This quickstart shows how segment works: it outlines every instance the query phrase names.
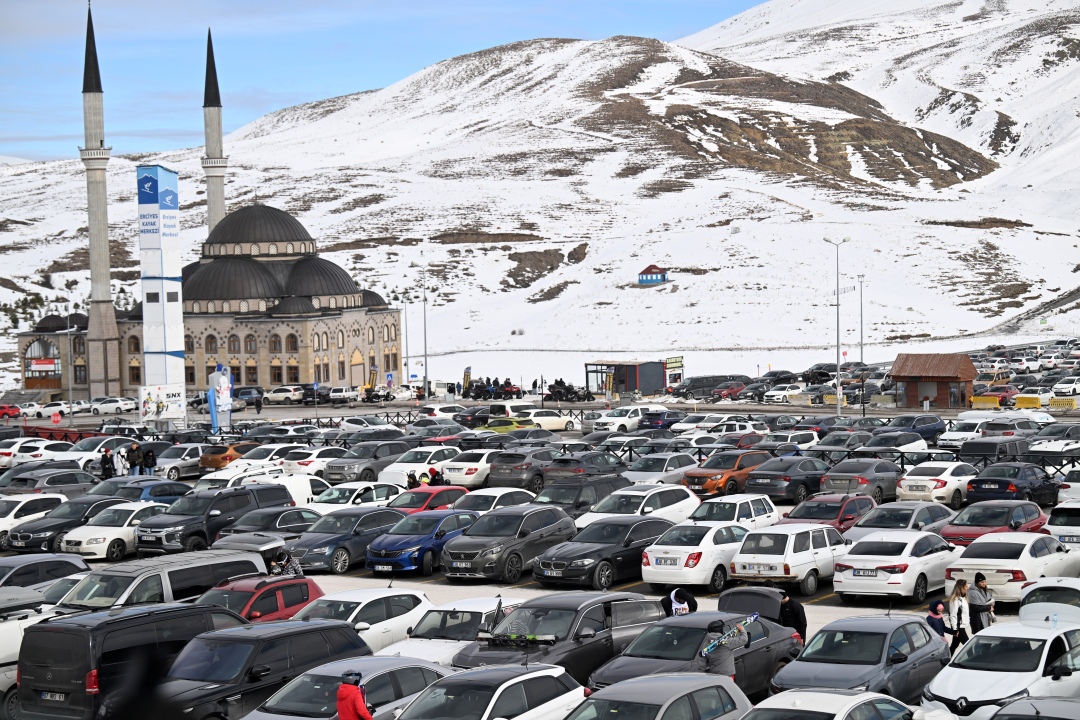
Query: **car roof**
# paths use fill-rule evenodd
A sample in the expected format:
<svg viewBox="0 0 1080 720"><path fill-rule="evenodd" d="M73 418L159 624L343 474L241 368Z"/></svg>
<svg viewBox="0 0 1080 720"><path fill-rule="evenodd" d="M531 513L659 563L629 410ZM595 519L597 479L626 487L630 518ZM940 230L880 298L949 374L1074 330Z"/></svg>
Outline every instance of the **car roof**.
<svg viewBox="0 0 1080 720"><path fill-rule="evenodd" d="M469 496L501 496L501 495L513 492L524 492L528 493L528 491L522 488L512 487L488 487L484 488L479 488L468 493Z"/></svg>
<svg viewBox="0 0 1080 720"><path fill-rule="evenodd" d="M646 520L663 520L663 518L638 515L614 515L610 516L604 516L599 518L589 525L598 525L631 526Z"/></svg>
<svg viewBox="0 0 1080 720"><path fill-rule="evenodd" d="M340 676L346 671L353 670L359 672L365 677L403 667L410 667L421 666L437 671L441 671L440 675L447 673L453 674L450 669L429 661L411 657L389 656L373 656L357 657L339 660L324 664L306 671L304 675L328 675L334 677Z"/></svg>
<svg viewBox="0 0 1080 720"><path fill-rule="evenodd" d="M855 497L854 495L839 493L823 493L812 495L802 502L832 502L841 501Z"/></svg>
<svg viewBox="0 0 1080 720"><path fill-rule="evenodd" d="M157 485L168 484L177 484L179 481L173 481L160 478L156 478L154 479L137 479L127 483L126 486L152 487Z"/></svg>
<svg viewBox="0 0 1080 720"><path fill-rule="evenodd" d="M675 485L658 485L645 484L641 485L633 485L615 490L612 494L630 495L633 494L642 495L654 493L663 490L683 487Z"/></svg>
<svg viewBox="0 0 1080 720"><path fill-rule="evenodd" d="M260 576L256 577L247 577L220 584L214 587L221 589L225 588L234 590L249 591L259 590L265 587L283 584L288 582L297 581L304 581L308 578L291 576Z"/></svg>
<svg viewBox="0 0 1080 720"><path fill-rule="evenodd" d="M383 588L351 589L327 594L318 599L324 601L347 601L364 602L379 598L388 597L405 592L410 592L415 593L426 599L426 595L423 591L387 587Z"/></svg>
<svg viewBox="0 0 1080 720"><path fill-rule="evenodd" d="M905 530L893 530L875 531L864 536L855 541L855 543L866 542L903 542L909 544L914 542L926 536L937 537L936 533L927 531ZM890 507L895 504L890 502Z"/></svg>
<svg viewBox="0 0 1080 720"><path fill-rule="evenodd" d="M428 510L417 512L408 517L415 518L442 518L457 515L466 514L475 516L474 512L467 510L449 508L442 510ZM387 508L392 510L396 508Z"/></svg>
<svg viewBox="0 0 1080 720"><path fill-rule="evenodd" d="M249 639L265 639L306 633L321 628L329 629L334 628L353 628L346 622L335 620L306 618L302 620L283 620L266 623L256 623L209 631L201 634L197 637L213 637L214 639L243 641Z"/></svg>
<svg viewBox="0 0 1080 720"><path fill-rule="evenodd" d="M1031 543L1039 539L1049 537L1048 535L1040 533L1028 532L1018 532L1014 531L1005 533L991 533L977 537L972 542L972 544L978 543L983 544L994 542L1001 542L1026 545Z"/></svg>
<svg viewBox="0 0 1080 720"><path fill-rule="evenodd" d="M369 506L367 507L349 507L327 513L327 516L345 516L360 517L370 513L388 510L405 515L399 509L382 506ZM427 511L430 512L441 512L439 511Z"/></svg>
<svg viewBox="0 0 1080 720"><path fill-rule="evenodd" d="M78 558L79 556L66 553L37 553L39 554L15 555L0 558L0 567L19 567L37 562L48 560L62 560L70 563L73 558ZM74 565L78 563L71 563Z"/></svg>
<svg viewBox="0 0 1080 720"><path fill-rule="evenodd" d="M656 705L663 705L666 701L693 691L725 684L732 681L721 680L721 676L695 673L663 673L634 677L600 690L590 696L599 700L607 699Z"/></svg>
<svg viewBox="0 0 1080 720"><path fill-rule="evenodd" d="M911 613L893 613L889 614L869 615L846 617L831 621L824 626L821 630L843 630L881 632L886 632L899 626L913 622L923 622L923 617Z"/></svg>
<svg viewBox="0 0 1080 720"><path fill-rule="evenodd" d="M1024 500L1016 500L1001 499L997 500L991 500L979 501L968 505L965 509L975 506L1002 506L1013 507L1032 504L1032 501Z"/></svg>
<svg viewBox="0 0 1080 720"><path fill-rule="evenodd" d="M551 665L532 664L528 666L522 665L506 665L484 666L462 671L446 677L443 679L451 682L460 681L498 686L526 675L543 671L558 670L562 672L561 668ZM552 674L548 672L544 674Z"/></svg>
<svg viewBox="0 0 1080 720"><path fill-rule="evenodd" d="M447 611L465 611L488 612L494 610L500 603L505 607L514 607L525 601L521 598L497 596L493 597L473 597L463 598L436 606L429 609Z"/></svg>
<svg viewBox="0 0 1080 720"><path fill-rule="evenodd" d="M244 559L257 557L256 553L229 549L209 549L195 553L185 553L174 555L158 556L124 561L95 571L112 575L119 574L130 574L135 575L165 567L169 569L212 562L216 560L235 559Z"/></svg>
<svg viewBox="0 0 1080 720"><path fill-rule="evenodd" d="M151 501L130 501L111 506L112 509L123 510L131 510L135 511L150 507L160 506L164 507L168 507L168 503L164 503ZM39 495L35 495L32 497L42 497Z"/></svg>
<svg viewBox="0 0 1080 720"><path fill-rule="evenodd" d="M774 525L749 531L749 534L778 533L792 535L802 531L813 530L821 530L828 527L822 524L806 523L790 523L792 524Z"/></svg>
<svg viewBox="0 0 1080 720"><path fill-rule="evenodd" d="M703 501L703 503L713 503L736 502L754 499L759 499L768 498L768 496L760 494L739 493L729 495L725 495L709 498Z"/></svg>
<svg viewBox="0 0 1080 720"><path fill-rule="evenodd" d="M755 706L762 709L777 708L807 709L811 708L816 711L832 714L838 714L846 708L863 700L886 697L876 693L859 690L829 689L799 689L789 690L767 698Z"/></svg>
<svg viewBox="0 0 1080 720"><path fill-rule="evenodd" d="M574 610L604 601L639 600L645 600L645 596L638 593L626 592L583 592L562 592L533 598L525 602L522 606L535 607L542 607L554 609L567 609Z"/></svg>
<svg viewBox="0 0 1080 720"><path fill-rule="evenodd" d="M194 609L211 610L222 612L229 612L219 605L207 604L173 603L163 603L161 604L130 606L120 606L99 610L61 615L46 618L32 627L39 628L45 628L59 626L77 627L91 629L101 624L127 618L154 615L165 614Z"/></svg>
<svg viewBox="0 0 1080 720"><path fill-rule="evenodd" d="M686 456L690 453L671 451L673 452L654 453L643 457L658 458L663 458L665 459L678 456ZM665 442L669 442L674 439L668 438L670 439L664 439Z"/></svg>

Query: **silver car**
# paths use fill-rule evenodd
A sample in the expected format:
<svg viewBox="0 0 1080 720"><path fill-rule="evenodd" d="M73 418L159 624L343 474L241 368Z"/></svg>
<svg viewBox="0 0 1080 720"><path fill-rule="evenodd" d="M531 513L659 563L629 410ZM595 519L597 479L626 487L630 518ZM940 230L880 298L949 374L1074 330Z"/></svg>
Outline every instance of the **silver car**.
<svg viewBox="0 0 1080 720"><path fill-rule="evenodd" d="M154 470L154 474L175 481L187 476L198 477L200 473L199 464L200 456L211 446L206 444L187 443L174 445L162 451L156 458L157 464Z"/></svg>
<svg viewBox="0 0 1080 720"><path fill-rule="evenodd" d="M897 495L897 482L904 472L899 466L887 460L859 458L842 461L830 469L822 479L821 488L822 492L835 492L871 496L878 506L887 499L895 499Z"/></svg>
<svg viewBox="0 0 1080 720"><path fill-rule="evenodd" d="M686 453L676 453L658 453L646 455L633 462L623 476L635 484L649 483L678 484L687 470L699 465L694 457Z"/></svg>
<svg viewBox="0 0 1080 720"><path fill-rule="evenodd" d="M939 534L942 528L949 523L956 514L943 504L929 501L898 501L874 508L856 522L853 526L842 534L845 538L854 542L870 534L886 530L907 530L931 532Z"/></svg>
<svg viewBox="0 0 1080 720"><path fill-rule="evenodd" d="M1033 420L1012 418L1014 419L1003 419L990 421L983 426L981 434L985 437L999 437L1004 436L1027 437L1036 435L1042 427Z"/></svg>

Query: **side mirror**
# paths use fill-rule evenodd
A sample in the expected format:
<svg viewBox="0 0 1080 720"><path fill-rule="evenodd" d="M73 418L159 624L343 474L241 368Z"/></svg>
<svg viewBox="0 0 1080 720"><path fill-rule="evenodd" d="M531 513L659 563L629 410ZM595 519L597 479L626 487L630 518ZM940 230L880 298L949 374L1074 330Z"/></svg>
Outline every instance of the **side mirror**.
<svg viewBox="0 0 1080 720"><path fill-rule="evenodd" d="M528 529L522 528L518 533L517 537L520 538L524 538L531 534L532 531Z"/></svg>
<svg viewBox="0 0 1080 720"><path fill-rule="evenodd" d="M654 512L654 508L647 507L642 510L642 514L649 515L647 514L651 514Z"/></svg>
<svg viewBox="0 0 1080 720"><path fill-rule="evenodd" d="M578 500L575 505L575 507L580 508L588 507L590 503L586 500Z"/></svg>
<svg viewBox="0 0 1080 720"><path fill-rule="evenodd" d="M248 619L254 620L259 618L262 617L262 613L258 611L251 611L248 615Z"/></svg>
<svg viewBox="0 0 1080 720"><path fill-rule="evenodd" d="M252 681L256 681L260 680L271 672L271 668L267 665L255 665L249 672L249 676Z"/></svg>
<svg viewBox="0 0 1080 720"><path fill-rule="evenodd" d="M853 543L853 541L849 538L845 538L844 540L844 544L847 545L852 545Z"/></svg>
<svg viewBox="0 0 1080 720"><path fill-rule="evenodd" d="M914 528L917 530L922 530L925 525L925 523L921 521L914 523Z"/></svg>
<svg viewBox="0 0 1080 720"><path fill-rule="evenodd" d="M141 524L141 520L136 519L131 521L130 525L133 527L139 526Z"/></svg>
<svg viewBox="0 0 1080 720"><path fill-rule="evenodd" d="M370 624L365 622L359 622L354 625L354 629L358 632L366 631L371 629Z"/></svg>
<svg viewBox="0 0 1080 720"><path fill-rule="evenodd" d="M855 515L849 514L844 516L843 517L842 521L845 522L851 521L855 519Z"/></svg>
<svg viewBox="0 0 1080 720"><path fill-rule="evenodd" d="M1073 674L1073 670L1066 666L1060 665L1056 665L1047 669L1046 673L1049 674L1054 681L1060 680L1063 677L1068 677Z"/></svg>
<svg viewBox="0 0 1080 720"><path fill-rule="evenodd" d="M209 517L213 518L218 517L222 514L220 510L213 510L209 512Z"/></svg>
<svg viewBox="0 0 1080 720"><path fill-rule="evenodd" d="M632 538L628 537L622 542L623 547L630 547L633 543L634 542Z"/></svg>
<svg viewBox="0 0 1080 720"><path fill-rule="evenodd" d="M889 657L889 663L895 665L904 663L908 660L908 656L905 653L897 652Z"/></svg>
<svg viewBox="0 0 1080 720"><path fill-rule="evenodd" d="M491 625L486 622L482 622L478 627L478 633L491 633Z"/></svg>
<svg viewBox="0 0 1080 720"><path fill-rule="evenodd" d="M1023 525L1018 521L1013 521L1009 523L1009 527L1013 530L1017 530Z"/></svg>
<svg viewBox="0 0 1080 720"><path fill-rule="evenodd" d="M448 531L444 530L441 529L436 532L434 536L436 539L440 539L446 535Z"/></svg>
<svg viewBox="0 0 1080 720"><path fill-rule="evenodd" d="M587 627L580 630L577 634L575 638L577 640L582 640L594 638L597 634L595 629L591 627Z"/></svg>

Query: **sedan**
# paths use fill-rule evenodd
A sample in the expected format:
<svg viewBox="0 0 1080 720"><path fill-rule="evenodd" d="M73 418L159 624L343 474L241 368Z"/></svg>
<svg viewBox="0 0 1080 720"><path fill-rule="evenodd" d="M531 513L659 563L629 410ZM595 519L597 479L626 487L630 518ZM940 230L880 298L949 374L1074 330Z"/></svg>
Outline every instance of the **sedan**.
<svg viewBox="0 0 1080 720"><path fill-rule="evenodd" d="M128 502L111 506L100 512L85 525L73 529L65 535L60 548L63 552L77 554L84 558L106 560L117 563L127 555L135 552L137 527L145 520L160 514L169 507L164 503L141 502Z"/></svg>
<svg viewBox="0 0 1080 720"><path fill-rule="evenodd" d="M653 483L660 484L676 484L682 481L684 473L690 468L696 467L698 461L692 456L685 453L659 453L644 456L635 461L622 475L635 484Z"/></svg>
<svg viewBox="0 0 1080 720"><path fill-rule="evenodd" d="M641 579L643 570L642 552L672 526L667 520L627 516L602 519L590 525L567 541L553 546L539 555L532 571L534 579L546 588L562 584L590 587L605 592L616 582Z"/></svg>
<svg viewBox="0 0 1080 720"><path fill-rule="evenodd" d="M872 499L843 494L818 493L806 499L789 512L784 514L777 525L804 524L827 525L842 533L851 528L855 523L875 506Z"/></svg>
<svg viewBox="0 0 1080 720"><path fill-rule="evenodd" d="M336 574L346 573L353 564L364 562L370 542L384 534L406 515L402 511L377 507L358 507L335 511L322 517L296 539L287 541L286 548L306 572L314 570L329 570Z"/></svg>
<svg viewBox="0 0 1080 720"><path fill-rule="evenodd" d="M724 400L733 399L747 387L743 382L737 381L729 381L720 384L712 390L711 395L714 400ZM683 421L688 422L689 418Z"/></svg>
<svg viewBox="0 0 1080 720"><path fill-rule="evenodd" d="M419 480L423 481L428 478L430 468L434 467L441 472L443 465L460 453L458 448L446 446L426 446L411 450L401 456L378 474L379 482L393 483L405 487L407 483L407 474L411 472L415 474Z"/></svg>
<svg viewBox="0 0 1080 720"><path fill-rule="evenodd" d="M972 504L960 511L941 531L942 536L948 543L965 546L984 535L1017 531L1028 532L1037 532L1042 529L1048 518L1035 503L1026 501L1004 500L992 500Z"/></svg>
<svg viewBox="0 0 1080 720"><path fill-rule="evenodd" d="M1000 405L1004 407L1012 404L1015 397L1020 394L1020 389L1012 384L992 386L979 396L982 397L994 397L998 399Z"/></svg>
<svg viewBox="0 0 1080 720"><path fill-rule="evenodd" d="M919 500L936 502L948 505L955 511L959 511L967 497L967 482L979 473L971 464L958 462L925 462L909 469L900 480L898 484L898 500Z"/></svg>
<svg viewBox="0 0 1080 720"><path fill-rule="evenodd" d="M770 385L765 383L757 382L747 386L742 390L735 394L734 399L739 400L749 400L761 402L766 392L770 389Z"/></svg>
<svg viewBox="0 0 1080 720"><path fill-rule="evenodd" d="M923 451L928 449L927 442L917 433L901 431L902 432L875 433L872 438L863 446L855 451L857 455L872 456L876 453L887 450L901 452Z"/></svg>
<svg viewBox="0 0 1080 720"><path fill-rule="evenodd" d="M783 384L774 386L763 395L763 401L766 403L789 403L791 397L798 394L802 391L802 386L795 384Z"/></svg>
<svg viewBox="0 0 1080 720"><path fill-rule="evenodd" d="M975 573L983 573L995 599L1005 602L1018 602L1026 582L1044 577L1077 577L1080 572L1080 552L1075 553L1055 538L1041 533L1024 532L983 535L971 542L946 570L946 578L954 581L962 579L973 585Z"/></svg>
<svg viewBox="0 0 1080 720"><path fill-rule="evenodd" d="M447 481L462 486L471 488L486 487L492 462L502 452L499 450L479 450L462 452L443 464L442 472Z"/></svg>
<svg viewBox="0 0 1080 720"><path fill-rule="evenodd" d="M57 506L39 519L23 523L14 527L9 534L9 549L19 552L58 552L62 550L64 538L69 531L82 526L107 508L125 502L119 498L103 498L96 496L84 495Z"/></svg>
<svg viewBox="0 0 1080 720"><path fill-rule="evenodd" d="M230 535L261 532L282 536L297 536L308 530L322 516L318 513L306 508L287 507L262 508L249 511L224 528L219 533L219 538Z"/></svg>
<svg viewBox="0 0 1080 720"><path fill-rule="evenodd" d="M452 509L471 512L479 516L496 508L516 506L530 503L535 496L531 493L520 489L505 487L497 488L482 488L472 491L458 499L454 504Z"/></svg>
<svg viewBox="0 0 1080 720"><path fill-rule="evenodd" d="M641 575L643 580L649 583L654 591L664 593L669 586L683 587L689 585L704 586L709 593L720 593L728 579L729 564L738 551L747 530L737 522L695 521L679 524L669 530L641 554Z"/></svg>
<svg viewBox="0 0 1080 720"><path fill-rule="evenodd" d="M52 441L38 438L36 441L20 444L13 454L10 462L12 466L19 465L26 462L57 459L62 454L69 451L74 447L71 443L60 441Z"/></svg>
<svg viewBox="0 0 1080 720"><path fill-rule="evenodd" d="M543 409L522 410L515 414L515 417L526 418L531 419L536 425L542 429L550 431L571 431L575 429L575 423L572 418L564 416L555 410Z"/></svg>
<svg viewBox="0 0 1080 720"><path fill-rule="evenodd" d="M852 545L843 559L834 565L833 588L845 602L860 596L871 596L900 598L919 604L925 602L928 592L946 588L946 568L963 552L962 548L948 544L939 536L931 532L899 530L871 531Z"/></svg>
<svg viewBox="0 0 1080 720"><path fill-rule="evenodd" d="M1027 401L1038 402L1040 407L1048 407L1050 402L1055 396L1051 389L1037 385L1027 387L1013 398L1014 403L1022 400Z"/></svg>
<svg viewBox="0 0 1080 720"><path fill-rule="evenodd" d="M897 499L897 483L904 471L894 463L884 460L851 459L842 461L833 467L822 479L822 491L850 493L870 496L876 504L881 504L887 499Z"/></svg>
<svg viewBox="0 0 1080 720"><path fill-rule="evenodd" d="M969 479L967 486L967 496L970 502L1001 499L1033 501L1044 506L1052 506L1056 504L1060 484L1041 467L1030 463L1004 462L994 464L983 469L976 477Z"/></svg>
<svg viewBox="0 0 1080 720"><path fill-rule="evenodd" d="M162 476L170 480L178 480L184 477L192 476L196 477L200 474L199 459L209 446L202 444L178 444L165 449L161 454L156 457L157 463L153 474Z"/></svg>
<svg viewBox="0 0 1080 720"><path fill-rule="evenodd" d="M91 403L91 411L93 415L104 414L121 414L127 412L134 412L137 408L137 403L133 400L125 398L103 398Z"/></svg>
<svg viewBox="0 0 1080 720"><path fill-rule="evenodd" d="M454 486L425 486L401 493L388 503L387 507L399 509L407 515L429 510L445 510L450 508L457 500L468 492L466 488Z"/></svg>
<svg viewBox="0 0 1080 720"><path fill-rule="evenodd" d="M876 507L861 518L849 529L843 533L845 539L856 541L868 535L888 530L905 530L922 531L940 534L941 530L951 521L955 514L939 503L923 501L899 501L883 506Z"/></svg>
<svg viewBox="0 0 1080 720"><path fill-rule="evenodd" d="M773 499L790 499L798 503L820 490L821 479L829 469L828 465L816 458L805 458L797 457L779 457L767 461L751 471L748 475L745 488L747 492L767 494Z"/></svg>
<svg viewBox="0 0 1080 720"><path fill-rule="evenodd" d="M284 457L281 466L285 474L301 474L314 475L318 477L323 477L327 464L332 460L342 458L348 451L343 447L319 447L292 451Z"/></svg>
<svg viewBox="0 0 1080 720"><path fill-rule="evenodd" d="M523 665L525 666L481 667L449 676L435 682L419 693L414 701L402 713L397 715L397 720L425 720L458 718L462 720L478 720L510 717L516 720L551 720L564 717L573 710L587 694L572 678L567 682L567 672L561 668L553 665Z"/></svg>
<svg viewBox="0 0 1080 720"><path fill-rule="evenodd" d="M600 475L619 474L627 469L625 462L618 457L610 453L601 451L588 451L555 458L550 464L543 468L543 478L545 486L551 483L554 479L562 477L576 477L582 475Z"/></svg>
<svg viewBox="0 0 1080 720"><path fill-rule="evenodd" d="M326 619L347 621L354 628L373 653L391 644L406 639L409 631L433 606L424 593L416 590L391 588L347 590L324 595L308 605L293 617L297 620L312 619Z"/></svg>
<svg viewBox="0 0 1080 720"><path fill-rule="evenodd" d="M687 519L700 503L698 497L686 488L678 486L636 485L618 490L599 501L589 512L576 519L576 524L579 529L604 517L626 515L648 516L665 519L675 524Z"/></svg>

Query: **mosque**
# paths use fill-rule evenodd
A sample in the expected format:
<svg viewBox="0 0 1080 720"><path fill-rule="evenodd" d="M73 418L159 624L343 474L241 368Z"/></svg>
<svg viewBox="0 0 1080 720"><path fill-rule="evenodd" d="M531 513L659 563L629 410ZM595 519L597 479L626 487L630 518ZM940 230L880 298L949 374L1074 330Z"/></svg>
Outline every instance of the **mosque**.
<svg viewBox="0 0 1080 720"><path fill-rule="evenodd" d="M223 153L220 97L212 41L208 33L204 110L206 156L201 160L206 180L208 231L199 259L183 268L181 297L165 299L183 303L185 380L188 392L207 389L208 376L219 363L232 369L234 386L261 386L267 389L283 384L320 383L337 386L364 386L375 368L380 382L401 383L400 313L375 292L361 289L345 269L319 256L317 242L297 219L282 210L256 203L225 214L224 183L228 162ZM140 385L145 385L142 304L161 301L157 293L145 294L129 313L116 312L109 285L107 208L105 175L110 149L105 147L101 84L92 19L88 13L83 95L86 146L79 151L87 173L91 284L90 314L47 315L31 331L17 335L24 387L58 399L85 399L103 396L136 396Z"/></svg>

